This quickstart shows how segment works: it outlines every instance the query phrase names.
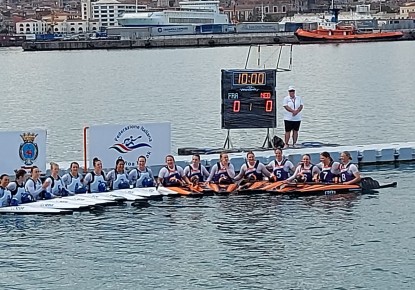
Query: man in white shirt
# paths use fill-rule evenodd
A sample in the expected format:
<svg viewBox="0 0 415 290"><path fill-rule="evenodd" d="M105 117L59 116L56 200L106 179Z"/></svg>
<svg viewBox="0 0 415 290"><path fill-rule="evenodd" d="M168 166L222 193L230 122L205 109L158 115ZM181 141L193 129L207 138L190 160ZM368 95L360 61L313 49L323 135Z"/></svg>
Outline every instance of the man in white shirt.
<svg viewBox="0 0 415 290"><path fill-rule="evenodd" d="M296 96L294 87L290 86L288 89L289 95L283 99L284 114L285 134L285 148L289 148L289 142L291 133L292 131L293 147L295 147L298 139L298 134L301 122L302 117L301 112L303 108L303 101L300 96Z"/></svg>

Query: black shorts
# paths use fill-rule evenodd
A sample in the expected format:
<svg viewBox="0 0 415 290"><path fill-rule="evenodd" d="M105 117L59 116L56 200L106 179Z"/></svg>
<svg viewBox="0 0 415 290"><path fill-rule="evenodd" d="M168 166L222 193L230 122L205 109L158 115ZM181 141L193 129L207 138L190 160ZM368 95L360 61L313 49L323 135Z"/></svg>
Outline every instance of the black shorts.
<svg viewBox="0 0 415 290"><path fill-rule="evenodd" d="M285 132L295 131L299 131L300 127L301 121L292 121L284 120L285 128Z"/></svg>

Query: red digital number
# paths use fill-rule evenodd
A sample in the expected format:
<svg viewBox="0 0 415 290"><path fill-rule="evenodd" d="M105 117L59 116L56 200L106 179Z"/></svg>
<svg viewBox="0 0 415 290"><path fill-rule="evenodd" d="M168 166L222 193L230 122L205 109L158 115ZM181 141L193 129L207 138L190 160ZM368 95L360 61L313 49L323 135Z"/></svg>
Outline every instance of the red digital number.
<svg viewBox="0 0 415 290"><path fill-rule="evenodd" d="M239 112L240 110L240 102L241 101L237 100L233 102L233 112Z"/></svg>
<svg viewBox="0 0 415 290"><path fill-rule="evenodd" d="M273 108L273 101L271 100L267 100L265 104L265 111L268 112L272 112Z"/></svg>
<svg viewBox="0 0 415 290"><path fill-rule="evenodd" d="M270 99L271 97L271 93L269 92L261 92L260 94L260 98L266 99Z"/></svg>

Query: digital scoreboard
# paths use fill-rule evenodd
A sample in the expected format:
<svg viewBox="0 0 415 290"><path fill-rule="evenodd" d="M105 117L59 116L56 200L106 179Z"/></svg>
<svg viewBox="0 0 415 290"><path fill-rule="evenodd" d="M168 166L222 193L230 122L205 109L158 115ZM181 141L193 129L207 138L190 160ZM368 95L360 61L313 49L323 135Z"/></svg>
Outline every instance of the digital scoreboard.
<svg viewBox="0 0 415 290"><path fill-rule="evenodd" d="M222 70L221 81L222 103L221 114L222 120L221 125L223 129L263 128L276 128L276 69L251 70L243 69L231 69L229 70Z"/></svg>

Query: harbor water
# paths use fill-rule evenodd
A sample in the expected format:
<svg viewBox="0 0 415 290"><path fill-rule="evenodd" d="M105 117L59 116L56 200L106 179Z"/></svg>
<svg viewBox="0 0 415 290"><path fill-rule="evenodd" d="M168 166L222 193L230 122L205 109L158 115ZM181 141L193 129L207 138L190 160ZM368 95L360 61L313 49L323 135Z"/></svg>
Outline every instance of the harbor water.
<svg viewBox="0 0 415 290"><path fill-rule="evenodd" d="M0 257L0 289L413 289L415 285L414 271L415 223L413 186L414 164L400 164L399 166L363 167L363 174L384 182L398 181L398 188L383 189L380 193L370 195L291 199L267 195L169 199L153 202L151 207L141 209L128 206L119 206L67 216L0 216ZM225 138L225 131L220 129L220 68L243 68L248 50L247 46L199 49L123 50L114 51L23 52L19 49L0 49L0 80L2 108L0 130L48 129L48 161L82 160L82 129L85 125L167 121L172 123L172 153L180 147L221 147ZM304 118L300 133L300 141L319 141L347 145L415 141L415 131L410 129L414 121L415 104L412 93L415 89L411 73L415 63L412 53L415 47L414 42L389 42L330 45L307 45L294 47L292 71L278 73L278 95L281 103L289 85L294 85L305 101ZM260 146L265 136L265 130L236 130L230 133L234 146ZM279 126L274 134L282 135L282 110L279 110Z"/></svg>

